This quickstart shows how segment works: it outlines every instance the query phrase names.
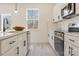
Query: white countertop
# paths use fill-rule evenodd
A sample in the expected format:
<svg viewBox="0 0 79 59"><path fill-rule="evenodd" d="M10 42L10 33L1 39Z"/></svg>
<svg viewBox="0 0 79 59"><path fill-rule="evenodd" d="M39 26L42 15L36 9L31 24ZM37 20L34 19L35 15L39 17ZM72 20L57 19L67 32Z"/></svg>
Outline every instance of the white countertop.
<svg viewBox="0 0 79 59"><path fill-rule="evenodd" d="M29 30L25 30L23 31L16 31L12 32L14 31L6 32L1 32L0 35L0 40L10 37L16 35L23 33L28 31Z"/></svg>
<svg viewBox="0 0 79 59"><path fill-rule="evenodd" d="M72 33L71 31L71 33L67 32L68 33L65 32L66 35L69 35L74 36L79 38L79 33L76 32Z"/></svg>
<svg viewBox="0 0 79 59"><path fill-rule="evenodd" d="M67 35L74 36L79 38L79 32L69 32L63 31L65 35Z"/></svg>
<svg viewBox="0 0 79 59"><path fill-rule="evenodd" d="M79 39L79 32L68 32L63 30L59 30L59 31L64 32L65 35L70 35L71 36L78 37Z"/></svg>

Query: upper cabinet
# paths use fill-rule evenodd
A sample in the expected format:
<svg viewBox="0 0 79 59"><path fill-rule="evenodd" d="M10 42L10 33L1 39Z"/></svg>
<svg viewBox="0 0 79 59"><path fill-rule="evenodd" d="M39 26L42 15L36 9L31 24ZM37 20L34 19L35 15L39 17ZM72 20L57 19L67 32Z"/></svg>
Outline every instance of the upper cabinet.
<svg viewBox="0 0 79 59"><path fill-rule="evenodd" d="M56 4L53 8L53 14L52 12L53 16L53 22L57 22L61 20L62 20L61 15L61 8L62 4L60 3L61 4Z"/></svg>
<svg viewBox="0 0 79 59"><path fill-rule="evenodd" d="M76 3L76 14L79 14L79 3Z"/></svg>

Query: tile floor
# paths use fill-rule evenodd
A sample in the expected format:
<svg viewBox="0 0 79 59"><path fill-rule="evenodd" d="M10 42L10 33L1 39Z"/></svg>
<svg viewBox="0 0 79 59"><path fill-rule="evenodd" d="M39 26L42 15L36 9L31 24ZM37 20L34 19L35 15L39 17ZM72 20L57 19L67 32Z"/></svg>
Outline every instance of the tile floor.
<svg viewBox="0 0 79 59"><path fill-rule="evenodd" d="M30 50L27 56L55 56L55 52L54 51L49 44L31 44L30 46Z"/></svg>

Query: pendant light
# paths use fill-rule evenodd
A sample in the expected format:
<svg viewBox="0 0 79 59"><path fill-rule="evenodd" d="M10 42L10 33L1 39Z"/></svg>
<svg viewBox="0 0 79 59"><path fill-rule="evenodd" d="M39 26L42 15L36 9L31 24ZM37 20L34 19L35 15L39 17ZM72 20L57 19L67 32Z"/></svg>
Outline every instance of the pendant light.
<svg viewBox="0 0 79 59"><path fill-rule="evenodd" d="M17 3L15 3L15 8L14 12L17 13L18 13L17 7Z"/></svg>

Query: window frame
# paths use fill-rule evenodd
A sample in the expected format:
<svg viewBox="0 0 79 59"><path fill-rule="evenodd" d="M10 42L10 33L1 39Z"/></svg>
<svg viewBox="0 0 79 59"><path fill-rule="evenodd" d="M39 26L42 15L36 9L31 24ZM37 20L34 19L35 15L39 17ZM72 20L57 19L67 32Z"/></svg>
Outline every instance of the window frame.
<svg viewBox="0 0 79 59"><path fill-rule="evenodd" d="M40 13L40 9L38 8L27 8L26 11L26 22L29 20L35 20L33 22L36 20L38 21L38 25L37 28L34 28L34 24L33 24L33 28L27 28L30 29L38 29L39 27L39 23ZM37 19L32 19L28 19L28 10L37 10L38 12L37 17L38 15ZM28 24L27 25L28 27Z"/></svg>

